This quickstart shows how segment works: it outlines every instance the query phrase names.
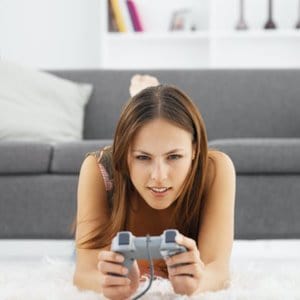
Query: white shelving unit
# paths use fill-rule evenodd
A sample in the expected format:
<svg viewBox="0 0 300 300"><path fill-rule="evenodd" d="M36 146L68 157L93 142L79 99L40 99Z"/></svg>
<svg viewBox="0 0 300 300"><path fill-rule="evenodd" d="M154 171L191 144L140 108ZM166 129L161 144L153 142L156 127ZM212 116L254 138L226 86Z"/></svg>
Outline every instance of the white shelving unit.
<svg viewBox="0 0 300 300"><path fill-rule="evenodd" d="M218 68L300 68L300 32L292 30L281 30L269 32L261 30L257 30L249 32L216 32L211 39L211 67Z"/></svg>
<svg viewBox="0 0 300 300"><path fill-rule="evenodd" d="M238 31L234 29L238 20L239 0L142 0L135 0L145 26L145 32L139 33L122 33L108 32L108 0L101 0L101 67L109 69L171 69L184 68L188 69L203 68L300 68L300 30L294 29L296 23L298 6L298 0L274 0L274 7L273 16L278 29L274 30L266 30L262 29L267 18L267 0L244 0L245 6L245 18L249 28L245 31ZM169 32L168 28L173 10L190 7L193 13L192 18L197 29L196 31L182 32Z"/></svg>

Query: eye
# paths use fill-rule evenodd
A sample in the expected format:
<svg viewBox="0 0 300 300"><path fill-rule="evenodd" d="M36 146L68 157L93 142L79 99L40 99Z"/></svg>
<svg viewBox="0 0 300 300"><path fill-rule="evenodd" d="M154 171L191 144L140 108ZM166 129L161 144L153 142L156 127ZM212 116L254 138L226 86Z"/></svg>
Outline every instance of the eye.
<svg viewBox="0 0 300 300"><path fill-rule="evenodd" d="M168 158L170 160L177 160L181 158L183 156L178 154L172 154L174 155L169 155Z"/></svg>
<svg viewBox="0 0 300 300"><path fill-rule="evenodd" d="M148 156L144 155L140 155L136 156L136 159L141 160L149 160L150 158Z"/></svg>

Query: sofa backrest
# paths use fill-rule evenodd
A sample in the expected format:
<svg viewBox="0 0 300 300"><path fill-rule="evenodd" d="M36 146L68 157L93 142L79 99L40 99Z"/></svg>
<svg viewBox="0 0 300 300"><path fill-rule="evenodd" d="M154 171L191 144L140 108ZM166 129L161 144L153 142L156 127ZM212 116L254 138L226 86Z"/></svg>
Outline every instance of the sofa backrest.
<svg viewBox="0 0 300 300"><path fill-rule="evenodd" d="M206 123L209 140L221 138L250 137L300 137L300 70L277 70L273 69L267 70L224 70L211 69L207 70L104 70L73 70L52 72L59 76L80 82L92 83L94 87L94 92L86 108L84 134L84 139L109 139L113 137L114 130L122 108L129 97L128 87L130 83L131 76L136 73L153 75L158 77L161 83L176 85L182 89L194 100L201 112Z"/></svg>

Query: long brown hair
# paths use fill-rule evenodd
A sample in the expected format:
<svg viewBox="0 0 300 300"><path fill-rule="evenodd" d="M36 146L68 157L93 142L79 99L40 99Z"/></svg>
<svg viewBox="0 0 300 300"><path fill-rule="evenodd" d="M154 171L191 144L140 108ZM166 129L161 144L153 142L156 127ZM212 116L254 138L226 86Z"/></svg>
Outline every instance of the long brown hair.
<svg viewBox="0 0 300 300"><path fill-rule="evenodd" d="M132 192L133 185L130 178L127 157L131 142L139 129L148 122L157 118L162 118L191 133L193 138L193 144L195 151L195 156L192 163L189 176L187 176L183 185L182 191L175 203L175 208L173 218L176 228L183 234L192 238L197 241L199 225L204 196L204 186L206 178L208 155L207 137L204 122L199 111L193 102L185 93L175 86L167 85L158 85L160 86L146 88L129 100L126 104L122 112L116 128L112 149L113 179L114 190L113 195L110 220L95 231L84 244L87 248L101 248L110 245L112 239L118 231L124 230L125 228L129 204L128 197Z"/></svg>

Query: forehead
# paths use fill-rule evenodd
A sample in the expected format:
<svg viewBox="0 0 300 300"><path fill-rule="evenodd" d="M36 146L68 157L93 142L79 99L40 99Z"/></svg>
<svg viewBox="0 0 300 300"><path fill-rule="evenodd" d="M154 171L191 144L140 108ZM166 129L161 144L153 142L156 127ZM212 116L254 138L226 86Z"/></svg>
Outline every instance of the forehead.
<svg viewBox="0 0 300 300"><path fill-rule="evenodd" d="M177 148L182 148L187 149L191 147L192 143L192 137L191 133L176 125L166 120L162 119L157 119L150 121L140 128L135 135L131 144L132 148L146 151L151 149L153 152L157 152L153 150L168 151Z"/></svg>

